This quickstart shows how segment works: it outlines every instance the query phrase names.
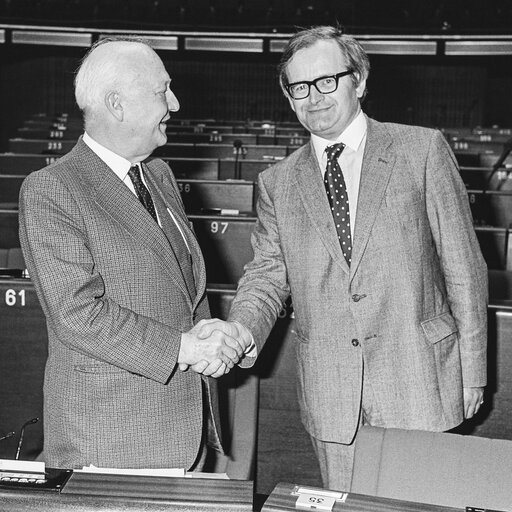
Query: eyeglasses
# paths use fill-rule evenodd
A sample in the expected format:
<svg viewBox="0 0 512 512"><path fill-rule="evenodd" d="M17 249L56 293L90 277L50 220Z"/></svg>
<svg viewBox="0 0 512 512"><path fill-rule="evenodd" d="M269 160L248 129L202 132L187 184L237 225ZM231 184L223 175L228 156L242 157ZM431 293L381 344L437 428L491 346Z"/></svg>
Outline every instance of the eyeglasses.
<svg viewBox="0 0 512 512"><path fill-rule="evenodd" d="M320 77L312 81L306 81L296 82L286 85L285 87L291 97L296 100L308 98L311 86L314 85L318 92L322 94L328 94L337 91L339 79L345 76L352 74L355 70L350 69L334 75Z"/></svg>

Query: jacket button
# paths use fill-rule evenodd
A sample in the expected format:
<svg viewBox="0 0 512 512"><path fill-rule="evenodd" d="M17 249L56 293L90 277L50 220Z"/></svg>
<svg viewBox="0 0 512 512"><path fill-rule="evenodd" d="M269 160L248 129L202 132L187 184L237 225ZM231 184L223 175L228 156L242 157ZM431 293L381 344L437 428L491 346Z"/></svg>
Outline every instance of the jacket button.
<svg viewBox="0 0 512 512"><path fill-rule="evenodd" d="M358 339L352 339L351 342L354 347L355 347L359 346L359 342Z"/></svg>

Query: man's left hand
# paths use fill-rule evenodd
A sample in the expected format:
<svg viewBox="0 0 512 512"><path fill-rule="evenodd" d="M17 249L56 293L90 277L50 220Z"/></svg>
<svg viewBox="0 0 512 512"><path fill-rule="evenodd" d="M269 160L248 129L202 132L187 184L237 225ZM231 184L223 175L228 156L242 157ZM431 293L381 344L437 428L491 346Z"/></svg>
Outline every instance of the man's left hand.
<svg viewBox="0 0 512 512"><path fill-rule="evenodd" d="M463 387L464 409L464 416L466 420L472 417L477 413L481 406L484 402L483 395L484 397L484 387Z"/></svg>

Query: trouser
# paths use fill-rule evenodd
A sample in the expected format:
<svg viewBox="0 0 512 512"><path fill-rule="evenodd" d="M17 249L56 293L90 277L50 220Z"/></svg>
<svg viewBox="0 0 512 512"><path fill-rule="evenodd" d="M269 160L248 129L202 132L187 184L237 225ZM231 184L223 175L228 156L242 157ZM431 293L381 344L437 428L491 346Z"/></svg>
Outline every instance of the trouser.
<svg viewBox="0 0 512 512"><path fill-rule="evenodd" d="M211 472L215 466L216 457L218 452L222 453L223 451L220 439L218 437L216 432L212 415L209 405L209 399L206 387L202 382L203 406L203 425L201 442L196 459L193 464L188 470L192 472Z"/></svg>
<svg viewBox="0 0 512 512"><path fill-rule="evenodd" d="M324 488L329 489L350 492L351 486L355 447L356 435L351 444L345 444L322 441L310 435L319 464L322 480ZM363 368L363 384L360 415L358 428L362 425L382 424L380 413L376 403L372 387L367 378Z"/></svg>

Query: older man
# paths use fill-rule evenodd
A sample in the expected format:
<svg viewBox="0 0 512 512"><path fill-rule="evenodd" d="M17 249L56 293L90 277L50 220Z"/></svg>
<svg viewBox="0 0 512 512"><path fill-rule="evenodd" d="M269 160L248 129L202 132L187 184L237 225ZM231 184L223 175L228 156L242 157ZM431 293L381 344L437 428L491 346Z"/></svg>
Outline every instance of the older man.
<svg viewBox="0 0 512 512"><path fill-rule="evenodd" d="M286 46L280 65L281 87L299 121L312 133L310 142L259 176L258 221L253 238L254 260L246 266L229 317L240 323L223 325L226 331L250 340L250 331L260 351L286 298L291 294L295 313L299 405L303 422L318 456L324 486L350 491L354 440L361 422L376 426L442 431L451 429L479 410L486 381L486 330L487 271L474 233L466 192L450 149L439 131L376 121L366 117L360 108L369 72L369 59L357 41L332 27L318 27L297 33ZM221 322L211 322L208 329L222 328Z"/></svg>
<svg viewBox="0 0 512 512"><path fill-rule="evenodd" d="M205 268L201 252L184 212L177 184L168 166L159 160L145 161L156 148L166 143L166 121L180 106L170 87L171 80L158 55L145 43L133 40L106 40L93 47L82 62L75 80L76 100L84 116L85 132L72 151L50 166L30 175L25 181L20 195L20 235L26 263L48 322L49 347L44 386L44 454L48 466L74 468L89 465L119 467L166 467L201 468L208 431L210 442L220 450L214 380L192 371L179 371L193 364L196 370L210 363L208 375L220 376L238 360L243 350L236 341L217 333L207 339L198 339L193 325L209 316L205 285Z"/></svg>

